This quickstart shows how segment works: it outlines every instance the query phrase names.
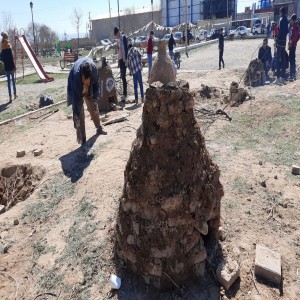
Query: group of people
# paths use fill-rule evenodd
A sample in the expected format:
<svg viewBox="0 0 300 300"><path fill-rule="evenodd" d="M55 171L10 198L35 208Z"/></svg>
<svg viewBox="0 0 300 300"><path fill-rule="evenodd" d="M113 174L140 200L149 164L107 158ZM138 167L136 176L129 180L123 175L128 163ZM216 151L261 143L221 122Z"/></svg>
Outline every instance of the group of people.
<svg viewBox="0 0 300 300"><path fill-rule="evenodd" d="M12 49L9 38L8 34L5 32L1 32L2 41L1 42L1 55L0 59L4 64L4 70L7 78L7 82L9 98L9 103L11 103L13 98L12 99L11 83L13 87L13 89L14 101L17 97L16 87L15 78L15 69L16 71L15 64L13 58Z"/></svg>
<svg viewBox="0 0 300 300"><path fill-rule="evenodd" d="M269 79L269 72L272 68L275 72L276 80L273 82L276 84L283 84L287 78L286 74L286 70L289 66L290 71L288 76L288 80L292 81L296 80L296 49L300 34L297 22L297 17L294 13L291 17L289 22L286 15L285 9L283 6L280 10L280 18L279 23L277 28L274 32L274 43L275 48L274 57L272 57L272 53L271 48L268 44L268 40L266 37L263 41L263 45L259 49L258 59L263 63L265 72L266 78ZM288 37L288 48L289 54L286 50L287 39Z"/></svg>

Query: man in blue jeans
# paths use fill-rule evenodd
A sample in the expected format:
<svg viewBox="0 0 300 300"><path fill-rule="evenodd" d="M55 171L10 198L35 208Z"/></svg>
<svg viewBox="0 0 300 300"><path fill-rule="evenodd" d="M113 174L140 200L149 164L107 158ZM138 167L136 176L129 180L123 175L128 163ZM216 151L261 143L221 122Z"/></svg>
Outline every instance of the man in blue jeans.
<svg viewBox="0 0 300 300"><path fill-rule="evenodd" d="M16 91L15 76L14 78L15 67L11 46L8 38L8 34L6 32L2 32L1 34L2 38L1 46L2 50L1 55L1 60L3 61L4 65L5 72L7 77L7 81L9 97L9 103L12 103L11 82L12 81L14 96L14 101L17 97Z"/></svg>
<svg viewBox="0 0 300 300"><path fill-rule="evenodd" d="M284 82L284 78L286 69L285 66L286 65L285 58L285 53L286 41L289 30L288 27L288 22L286 14L285 9L286 8L282 7L280 9L280 15L281 17L279 21L279 29L278 34L276 40L277 60L276 77L277 77L274 83L277 84L283 84Z"/></svg>
<svg viewBox="0 0 300 300"><path fill-rule="evenodd" d="M144 94L142 78L142 56L138 49L137 48L132 46L132 44L129 44L128 49L128 65L130 72L133 76L134 88L135 99L135 103L138 104L138 82L139 84L141 96L141 101L143 104L144 100Z"/></svg>

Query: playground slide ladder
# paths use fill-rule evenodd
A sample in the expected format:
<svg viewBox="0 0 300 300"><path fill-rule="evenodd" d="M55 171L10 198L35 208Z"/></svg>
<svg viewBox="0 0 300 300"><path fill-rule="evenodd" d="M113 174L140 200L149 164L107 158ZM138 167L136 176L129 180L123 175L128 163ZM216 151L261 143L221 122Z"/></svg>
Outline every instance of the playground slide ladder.
<svg viewBox="0 0 300 300"><path fill-rule="evenodd" d="M49 82L54 80L54 78L48 76L45 72L45 71L39 61L32 49L29 43L24 34L20 36L18 36L16 35L15 37L20 43L25 51L40 79L44 82Z"/></svg>

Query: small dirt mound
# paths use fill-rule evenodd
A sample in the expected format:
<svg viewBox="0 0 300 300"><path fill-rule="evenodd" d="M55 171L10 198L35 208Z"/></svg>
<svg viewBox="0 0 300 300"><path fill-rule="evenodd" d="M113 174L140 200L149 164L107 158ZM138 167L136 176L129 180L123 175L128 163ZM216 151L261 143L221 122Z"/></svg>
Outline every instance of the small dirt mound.
<svg viewBox="0 0 300 300"><path fill-rule="evenodd" d="M42 168L38 167L34 167L29 164L22 165L13 165L7 166L2 168L0 172L0 205L5 205L6 211L19 202L27 199L33 192L35 188L42 178L45 172Z"/></svg>
<svg viewBox="0 0 300 300"><path fill-rule="evenodd" d="M245 86L249 86L256 87L261 85L265 85L266 78L265 75L264 66L262 62L258 59L255 59L250 62L250 63L245 75L244 82Z"/></svg>
<svg viewBox="0 0 300 300"><path fill-rule="evenodd" d="M220 97L220 92L217 88L213 87L210 87L206 85L202 84L201 85L201 90L199 92L200 96L205 99L218 98Z"/></svg>

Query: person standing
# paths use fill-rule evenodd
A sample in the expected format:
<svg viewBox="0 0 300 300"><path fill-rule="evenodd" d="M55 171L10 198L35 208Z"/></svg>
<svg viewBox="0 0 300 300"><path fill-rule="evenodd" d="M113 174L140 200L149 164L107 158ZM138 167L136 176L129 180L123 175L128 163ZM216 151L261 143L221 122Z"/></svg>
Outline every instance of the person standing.
<svg viewBox="0 0 300 300"><path fill-rule="evenodd" d="M132 44L129 44L128 49L128 66L131 73L133 77L134 86L135 102L137 105L138 103L138 84L139 84L141 96L141 101L143 104L144 100L144 94L142 76L142 56L140 52L137 48L132 46Z"/></svg>
<svg viewBox="0 0 300 300"><path fill-rule="evenodd" d="M172 33L171 33L170 37L168 41L168 44L169 54L172 59L174 58L174 54L173 49L174 51L174 46L176 46L176 43Z"/></svg>
<svg viewBox="0 0 300 300"><path fill-rule="evenodd" d="M266 78L269 79L268 72L270 71L272 63L272 56L271 47L268 46L268 40L266 37L263 41L263 45L259 48L258 59L263 63L265 72Z"/></svg>
<svg viewBox="0 0 300 300"><path fill-rule="evenodd" d="M97 105L99 94L99 84L97 67L91 59L87 57L83 57L75 62L69 74L68 80L67 93L68 106L72 104L74 127L77 133L77 142L83 145L86 143L85 118L83 102L85 102L93 122L97 130L97 134L102 134L106 135L107 133L101 125L99 116L98 103Z"/></svg>
<svg viewBox="0 0 300 300"><path fill-rule="evenodd" d="M1 56L1 60L2 60L4 64L4 68L7 79L8 92L9 96L9 103L12 103L11 82L12 82L14 97L14 101L17 97L16 88L15 75L14 73L16 69L15 66L13 58L12 50L8 36L9 35L5 32L0 33L2 37L1 48L2 49Z"/></svg>
<svg viewBox="0 0 300 300"><path fill-rule="evenodd" d="M224 43L223 28L220 28L219 33L219 44L218 49L219 47L219 71L221 68L221 62L223 65L223 69L225 66L223 57L224 51Z"/></svg>
<svg viewBox="0 0 300 300"><path fill-rule="evenodd" d="M277 59L276 68L276 77L277 77L274 83L277 84L283 84L284 82L285 70L286 61L285 63L285 56L286 38L288 34L289 31L288 26L288 22L286 14L285 9L286 8L282 7L280 9L280 15L281 17L279 23L278 30L278 34L276 40L276 55Z"/></svg>
<svg viewBox="0 0 300 300"><path fill-rule="evenodd" d="M127 95L127 82L126 78L127 60L128 51L127 38L125 34L121 33L118 27L114 27L114 34L117 38L118 42L118 62L120 70L120 73L123 85L123 95L121 99L123 106L125 106Z"/></svg>
<svg viewBox="0 0 300 300"><path fill-rule="evenodd" d="M153 39L154 33L151 29L150 34L148 40L147 46L147 50L148 66L148 80L150 77L152 66L152 62L153 46Z"/></svg>
<svg viewBox="0 0 300 300"><path fill-rule="evenodd" d="M288 47L289 45L289 56L290 68L290 72L289 81L293 81L296 80L296 51L297 43L299 39L299 31L297 23L297 17L294 13L291 17L290 21L289 40Z"/></svg>

